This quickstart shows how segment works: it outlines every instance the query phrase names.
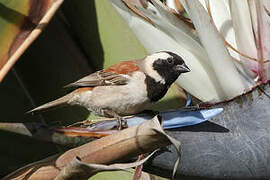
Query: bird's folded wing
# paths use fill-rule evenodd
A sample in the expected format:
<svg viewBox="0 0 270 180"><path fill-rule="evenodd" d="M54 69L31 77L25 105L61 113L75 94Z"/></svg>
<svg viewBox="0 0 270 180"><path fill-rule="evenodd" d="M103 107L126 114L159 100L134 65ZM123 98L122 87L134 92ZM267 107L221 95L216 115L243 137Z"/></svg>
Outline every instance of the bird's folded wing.
<svg viewBox="0 0 270 180"><path fill-rule="evenodd" d="M136 62L137 61L123 61L113 65L106 69L98 71L83 78L77 81L66 86L64 87L88 87L113 85L123 85L127 84L128 79L127 76L140 69Z"/></svg>
<svg viewBox="0 0 270 180"><path fill-rule="evenodd" d="M128 79L123 75L121 74L117 74L113 72L106 72L102 70L101 70L87 76L73 83L69 84L66 86L64 87L90 87L98 86L117 85L122 85L126 84Z"/></svg>

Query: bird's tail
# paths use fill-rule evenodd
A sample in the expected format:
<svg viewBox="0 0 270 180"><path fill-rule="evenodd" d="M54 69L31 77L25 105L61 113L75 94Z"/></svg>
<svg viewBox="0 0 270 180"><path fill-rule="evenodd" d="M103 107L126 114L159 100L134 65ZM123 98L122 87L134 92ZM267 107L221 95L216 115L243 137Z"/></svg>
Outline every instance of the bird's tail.
<svg viewBox="0 0 270 180"><path fill-rule="evenodd" d="M69 104L69 102L72 98L73 96L73 92L70 93L62 97L55 100L42 105L27 112L25 113L32 113L41 112L45 110L53 108L57 106Z"/></svg>

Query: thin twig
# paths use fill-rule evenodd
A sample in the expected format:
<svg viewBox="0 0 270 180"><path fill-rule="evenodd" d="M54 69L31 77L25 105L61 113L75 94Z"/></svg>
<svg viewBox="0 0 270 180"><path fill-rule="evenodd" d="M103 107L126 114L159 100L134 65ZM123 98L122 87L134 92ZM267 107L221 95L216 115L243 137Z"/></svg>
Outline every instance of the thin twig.
<svg viewBox="0 0 270 180"><path fill-rule="evenodd" d="M41 20L37 26L29 35L25 40L14 53L8 60L6 64L4 65L0 71L0 82L2 81L5 76L8 72L13 66L18 59L30 45L39 35L48 23L60 6L63 2L65 0L55 0L57 1L53 1L53 3L50 8Z"/></svg>

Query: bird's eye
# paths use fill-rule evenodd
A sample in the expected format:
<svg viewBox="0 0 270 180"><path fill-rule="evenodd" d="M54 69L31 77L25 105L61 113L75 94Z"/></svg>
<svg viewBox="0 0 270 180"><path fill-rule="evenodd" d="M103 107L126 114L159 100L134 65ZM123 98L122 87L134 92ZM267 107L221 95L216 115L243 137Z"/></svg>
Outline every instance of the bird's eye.
<svg viewBox="0 0 270 180"><path fill-rule="evenodd" d="M170 58L167 60L169 64L172 64L173 63L173 59L171 58Z"/></svg>

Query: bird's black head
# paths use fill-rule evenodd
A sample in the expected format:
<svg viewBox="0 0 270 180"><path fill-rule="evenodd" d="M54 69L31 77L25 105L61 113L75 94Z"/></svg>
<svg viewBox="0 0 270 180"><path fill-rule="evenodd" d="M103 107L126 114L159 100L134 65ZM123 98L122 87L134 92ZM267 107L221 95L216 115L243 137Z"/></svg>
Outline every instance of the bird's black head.
<svg viewBox="0 0 270 180"><path fill-rule="evenodd" d="M164 55L159 58L156 59L153 63L153 68L163 79L164 77L165 82L167 85L171 85L179 76L181 73L185 73L190 71L190 70L187 66L182 58L178 55L174 53L166 51L164 51L159 53L166 53L167 55L168 56Z"/></svg>
<svg viewBox="0 0 270 180"><path fill-rule="evenodd" d="M189 69L186 65L181 57L174 53L166 51L162 51L162 52L155 53L146 57L145 59L143 68L145 72L146 76L145 82L147 87L147 95L150 100L150 101L155 102L162 98L166 93L171 84L178 78L181 73L189 72L190 70Z"/></svg>

